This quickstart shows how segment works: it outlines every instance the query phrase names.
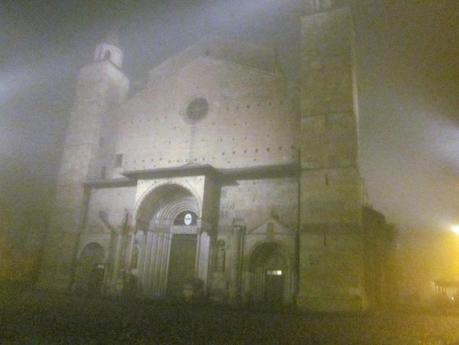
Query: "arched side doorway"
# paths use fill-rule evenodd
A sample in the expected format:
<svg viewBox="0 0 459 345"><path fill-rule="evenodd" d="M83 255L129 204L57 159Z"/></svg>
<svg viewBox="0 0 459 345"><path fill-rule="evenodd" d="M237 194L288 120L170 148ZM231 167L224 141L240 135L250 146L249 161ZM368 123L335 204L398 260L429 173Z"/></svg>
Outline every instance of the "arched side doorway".
<svg viewBox="0 0 459 345"><path fill-rule="evenodd" d="M273 306L281 306L289 303L291 294L291 270L289 266L288 258L281 245L271 242L267 242L256 247L251 256L249 269L250 273L250 282L249 287L251 297L255 303L261 303Z"/></svg>
<svg viewBox="0 0 459 345"><path fill-rule="evenodd" d="M185 284L194 279L200 277L200 268L205 265L202 259L202 253L206 246L206 235L200 232L200 204L197 199L189 190L182 186L174 184L166 184L153 189L142 201L136 213L136 226L144 235L140 248L139 277L144 294L153 297L160 297L169 296L175 298L182 297Z"/></svg>
<svg viewBox="0 0 459 345"><path fill-rule="evenodd" d="M86 245L81 252L78 259L75 284L75 291L77 292L94 295L102 292L105 273L105 251L100 244L94 242Z"/></svg>

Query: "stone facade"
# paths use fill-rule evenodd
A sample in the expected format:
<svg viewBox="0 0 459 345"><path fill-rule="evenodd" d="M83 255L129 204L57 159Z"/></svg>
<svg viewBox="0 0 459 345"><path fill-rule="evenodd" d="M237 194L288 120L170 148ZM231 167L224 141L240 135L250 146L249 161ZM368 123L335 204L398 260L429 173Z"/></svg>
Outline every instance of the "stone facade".
<svg viewBox="0 0 459 345"><path fill-rule="evenodd" d="M301 112L296 111L287 92L287 83L277 64L274 51L244 43L213 38L201 41L150 71L148 83L144 89L127 98L129 83L121 70L122 52L113 41L103 43L96 50L95 61L81 70L74 109L69 124L48 242L39 284L44 288L114 294L131 293L150 298L207 298L221 302L298 306L302 309L327 310L360 310L367 305L364 281L361 182L358 170L358 146L352 49L353 33L350 13L346 8L310 14L302 19L302 55Z"/></svg>
<svg viewBox="0 0 459 345"><path fill-rule="evenodd" d="M353 33L349 11L341 9L304 17L302 23L302 48L301 129L300 149L301 155L300 245L298 304L315 309L353 309L365 302L364 292L362 286L364 278L363 273L361 214L362 200L361 181L359 177L357 151L358 146L356 113L354 109L353 44Z"/></svg>
<svg viewBox="0 0 459 345"><path fill-rule="evenodd" d="M362 213L364 236L365 279L366 290L369 309L388 309L401 302L398 299L400 281L397 275L400 273L398 269L396 239L398 236L398 232L394 225L387 223L384 216L370 207L365 206Z"/></svg>

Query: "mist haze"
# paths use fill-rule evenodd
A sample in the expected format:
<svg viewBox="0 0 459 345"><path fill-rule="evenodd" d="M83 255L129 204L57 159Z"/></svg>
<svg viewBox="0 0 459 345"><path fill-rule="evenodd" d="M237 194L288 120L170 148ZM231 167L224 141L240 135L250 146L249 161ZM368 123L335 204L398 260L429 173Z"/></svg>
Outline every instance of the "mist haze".
<svg viewBox="0 0 459 345"><path fill-rule="evenodd" d="M3 2L0 18L2 22L0 86L0 190L3 200L17 217L18 224L24 223L24 214L42 219L52 201L52 192L79 68L91 61L95 45L113 28L117 29L125 55L125 69L133 85L143 85L148 70L207 35L217 35L272 47L277 50L279 62L290 82L291 93L295 90L300 63L299 44L300 18L306 11L302 0L276 1L272 0L238 1L194 1L140 2L136 4L120 1L52 1L33 3L23 1ZM459 76L458 43L458 2L445 0L396 2L358 1L353 4L357 37L356 51L359 98L361 171L366 184L369 203L382 212L402 229L445 229L459 218L458 183L459 159L458 96Z"/></svg>

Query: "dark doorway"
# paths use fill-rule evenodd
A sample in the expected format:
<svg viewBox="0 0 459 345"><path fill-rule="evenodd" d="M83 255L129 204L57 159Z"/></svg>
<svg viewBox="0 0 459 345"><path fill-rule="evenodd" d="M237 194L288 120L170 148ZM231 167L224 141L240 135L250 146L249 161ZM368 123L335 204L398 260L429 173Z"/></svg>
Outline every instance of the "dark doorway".
<svg viewBox="0 0 459 345"><path fill-rule="evenodd" d="M105 257L104 250L98 243L90 243L85 247L80 255L77 271L75 291L91 295L96 295L102 293L105 272L104 257Z"/></svg>
<svg viewBox="0 0 459 345"><path fill-rule="evenodd" d="M283 301L284 276L282 270L266 270L265 277L265 294L264 299L267 304L274 306L281 306Z"/></svg>
<svg viewBox="0 0 459 345"><path fill-rule="evenodd" d="M275 243L267 242L257 247L253 253L251 258L250 269L250 295L254 303L261 305L272 307L279 307L289 302L288 291L285 289L288 288L288 265L282 247Z"/></svg>
<svg viewBox="0 0 459 345"><path fill-rule="evenodd" d="M169 261L169 266L167 292L170 297L180 298L183 297L184 285L195 277L195 266L196 252L197 236L193 234L175 234L172 239L170 256Z"/></svg>

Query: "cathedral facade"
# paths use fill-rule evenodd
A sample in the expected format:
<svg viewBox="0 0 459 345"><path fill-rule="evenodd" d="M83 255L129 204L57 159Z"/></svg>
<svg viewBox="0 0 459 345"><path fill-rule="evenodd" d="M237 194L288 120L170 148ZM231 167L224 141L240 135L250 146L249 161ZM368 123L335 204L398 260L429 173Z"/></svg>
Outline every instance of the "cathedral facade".
<svg viewBox="0 0 459 345"><path fill-rule="evenodd" d="M353 30L350 12L346 9L320 9L302 18L301 83L296 108L292 104L285 78L277 63L274 50L245 43L214 38L201 41L151 70L145 88L130 95L128 79L122 71L123 54L115 39L110 39L96 47L94 61L80 70L75 101L68 127L57 185L57 192L39 282L42 288L72 291L93 291L111 295L129 293L148 298L204 298L223 303L245 303L296 306L301 309L322 310L362 310L369 302L365 286L364 241L362 222L362 184L358 169L358 126L353 58Z"/></svg>

